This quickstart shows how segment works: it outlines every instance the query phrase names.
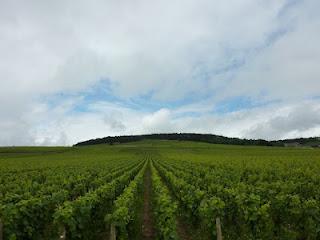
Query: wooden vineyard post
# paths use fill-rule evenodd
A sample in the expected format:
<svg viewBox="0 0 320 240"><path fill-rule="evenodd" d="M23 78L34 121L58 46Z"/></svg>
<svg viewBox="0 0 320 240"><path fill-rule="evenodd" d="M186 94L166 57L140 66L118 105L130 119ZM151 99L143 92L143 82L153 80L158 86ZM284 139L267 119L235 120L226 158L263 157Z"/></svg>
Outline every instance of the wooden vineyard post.
<svg viewBox="0 0 320 240"><path fill-rule="evenodd" d="M114 224L111 224L110 231L110 240L116 240L116 229Z"/></svg>
<svg viewBox="0 0 320 240"><path fill-rule="evenodd" d="M217 240L222 240L222 235L221 224L219 216L217 219L216 217L216 228L217 236Z"/></svg>
<svg viewBox="0 0 320 240"><path fill-rule="evenodd" d="M62 227L59 233L59 239L62 240L66 240L66 231L65 227Z"/></svg>
<svg viewBox="0 0 320 240"><path fill-rule="evenodd" d="M4 234L3 233L3 223L1 217L0 220L0 240L1 240L5 239L3 237Z"/></svg>

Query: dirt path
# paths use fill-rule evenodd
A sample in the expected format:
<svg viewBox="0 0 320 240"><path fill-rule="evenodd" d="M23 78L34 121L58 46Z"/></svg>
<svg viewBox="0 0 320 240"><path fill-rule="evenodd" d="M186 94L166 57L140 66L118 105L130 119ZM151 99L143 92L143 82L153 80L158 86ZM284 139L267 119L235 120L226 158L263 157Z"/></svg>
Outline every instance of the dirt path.
<svg viewBox="0 0 320 240"><path fill-rule="evenodd" d="M144 194L143 213L143 217L142 234L143 240L151 240L155 239L155 233L154 224L152 216L151 199L152 190L151 181L151 174L150 167L148 167L145 174L144 179Z"/></svg>
<svg viewBox="0 0 320 240"><path fill-rule="evenodd" d="M181 219L177 218L176 225L177 223L177 233L179 237L179 239L184 240L192 240L191 236L190 235L187 231L188 226L185 224L184 223Z"/></svg>

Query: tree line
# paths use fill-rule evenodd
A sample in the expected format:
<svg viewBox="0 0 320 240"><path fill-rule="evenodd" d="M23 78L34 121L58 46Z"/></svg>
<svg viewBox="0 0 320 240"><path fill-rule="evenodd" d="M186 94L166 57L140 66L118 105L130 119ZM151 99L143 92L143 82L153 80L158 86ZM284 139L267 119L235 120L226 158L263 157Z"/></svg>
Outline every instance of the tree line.
<svg viewBox="0 0 320 240"><path fill-rule="evenodd" d="M281 140L273 141L269 141L262 139L248 139L232 138L218 135L210 134L184 133L162 133L160 134L131 135L119 136L110 136L102 138L93 139L77 143L75 146L81 146L101 144L109 144L126 143L138 141L143 140L169 140L188 141L203 142L217 144L243 145L271 146L286 146L292 144L300 145L304 146L307 145L317 147L320 145L320 139L316 137L310 138L302 138Z"/></svg>

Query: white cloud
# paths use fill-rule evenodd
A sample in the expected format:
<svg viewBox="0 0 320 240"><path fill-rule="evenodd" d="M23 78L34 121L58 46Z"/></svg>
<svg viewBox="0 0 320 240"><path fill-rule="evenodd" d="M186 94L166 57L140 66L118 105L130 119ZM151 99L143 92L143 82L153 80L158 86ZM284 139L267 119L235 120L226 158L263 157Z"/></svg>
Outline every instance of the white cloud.
<svg viewBox="0 0 320 240"><path fill-rule="evenodd" d="M77 142L93 138L104 137L108 135L123 135L168 132L190 132L219 134L232 137L253 138L278 139L298 137L320 136L320 104L319 100L310 100L297 103L276 104L247 110L242 110L230 113L222 114L207 113L205 114L184 116L179 109L174 110L162 109L152 112L146 112L130 109L119 104L103 103L94 104L88 107L95 111L72 113L68 112L73 108L71 104L51 109L47 106L40 106L24 118L29 120L29 125L19 125L16 132L12 131L12 128L17 126L15 122L8 135L5 132L1 140L5 144L13 140L18 145L71 145ZM21 138L21 133L25 132L24 126L28 130L28 135ZM15 137L21 139L21 141L16 141Z"/></svg>
<svg viewBox="0 0 320 240"><path fill-rule="evenodd" d="M272 116L268 117L270 118L263 119L258 123L246 131L245 134L250 137L257 137L277 139L280 138L290 138L314 136L318 136L320 133L320 106L319 102L308 101L297 104L280 108L272 111Z"/></svg>
<svg viewBox="0 0 320 240"><path fill-rule="evenodd" d="M80 1L76 4L72 1L34 1L29 2L19 1L3 1L0 20L1 32L0 48L2 55L0 62L3 68L0 72L1 79L5 79L6 83L2 89L7 90L18 83L22 92L41 93L62 90L83 88L102 77L110 78L116 91L123 96L132 96L153 90L157 99L172 99L181 97L190 92L204 91L204 82L197 77L196 66L201 64L206 72L225 64L232 55L225 56L225 52L230 49L241 52L260 45L266 38L268 34L278 28L277 15L286 1L259 1L253 0L224 2L220 1L195 0L181 1L161 1L156 3L144 0L119 2L115 1L97 1L93 4L86 1Z"/></svg>
<svg viewBox="0 0 320 240"><path fill-rule="evenodd" d="M284 105L273 106L275 112L300 100L320 94L320 74L318 64L320 60L319 34L320 22L318 11L320 4L317 0L294 1L284 0L235 0L227 1L193 0L135 1L97 0L90 3L84 0L76 1L20 1L2 0L0 11L0 132L0 144L11 145L72 143L98 136L165 131L188 131L210 132L233 136L263 137L267 138L304 135L317 133L317 116L313 108L306 108L309 114L304 114L312 123L294 114L290 115L291 127L282 128L277 125L286 119L280 114L277 119L254 110L252 121L247 120L246 115L252 113L236 113L220 116L210 114L211 109L222 100L243 95L256 99L262 97L269 100L280 99ZM89 112L73 112L73 108L80 100L68 101L60 106L52 107L42 98L63 92L77 95L102 79L109 79L112 93L119 98L128 99L151 93L152 100L160 103L158 110L134 109L117 104L98 102L90 105ZM166 105L166 110L161 108L161 102L185 99L191 96L201 100L175 108ZM255 120L260 116L269 120L262 127ZM202 117L188 117L187 112L196 112ZM271 38L282 30L283 34L273 40Z"/></svg>
<svg viewBox="0 0 320 240"><path fill-rule="evenodd" d="M150 133L166 133L174 131L174 130L171 125L172 117L170 111L167 109L161 109L151 114L149 114L142 118L142 123L141 123L143 130L143 132L146 131Z"/></svg>
<svg viewBox="0 0 320 240"><path fill-rule="evenodd" d="M320 59L320 48L318 42L320 39L320 31L316 30L320 28L320 18L314 9L319 9L320 5L320 1L305 1L307 4L301 4L298 12L295 11L288 13L289 19L293 19L287 32L276 41L269 46L258 52L255 56L248 60L245 66L238 71L236 76L230 84L233 88L228 90L223 94L256 95L261 91L266 92L269 98L292 99L300 97L320 95L320 69L318 66Z"/></svg>

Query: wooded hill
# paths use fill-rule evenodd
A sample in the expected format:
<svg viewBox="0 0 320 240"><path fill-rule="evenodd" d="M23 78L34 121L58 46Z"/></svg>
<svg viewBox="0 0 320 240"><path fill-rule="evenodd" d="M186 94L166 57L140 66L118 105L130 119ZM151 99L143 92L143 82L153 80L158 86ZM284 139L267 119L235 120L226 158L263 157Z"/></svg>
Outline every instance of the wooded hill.
<svg viewBox="0 0 320 240"><path fill-rule="evenodd" d="M269 141L262 139L248 139L232 138L211 134L182 133L169 133L165 134L163 133L161 134L132 135L120 136L110 136L102 138L93 139L77 143L73 146L81 146L101 144L111 144L126 143L138 141L143 140L167 140L190 141L203 142L217 144L245 145L270 146L292 146L297 147L301 146L318 147L320 146L320 137L304 138L290 139L273 141Z"/></svg>

